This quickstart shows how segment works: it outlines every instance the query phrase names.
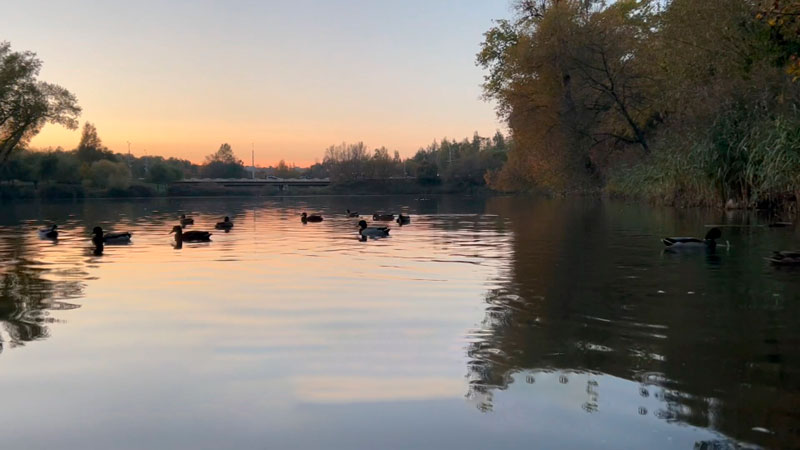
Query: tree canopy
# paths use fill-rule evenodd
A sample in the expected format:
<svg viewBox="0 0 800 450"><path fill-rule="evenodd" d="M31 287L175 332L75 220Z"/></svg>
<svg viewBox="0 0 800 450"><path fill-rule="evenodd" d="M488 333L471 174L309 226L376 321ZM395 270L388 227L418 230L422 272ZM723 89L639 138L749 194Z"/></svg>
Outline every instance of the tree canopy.
<svg viewBox="0 0 800 450"><path fill-rule="evenodd" d="M620 0L613 2L577 0L522 0L515 3L515 18L498 22L486 33L476 62L485 69L484 96L496 102L498 115L508 123L515 144L503 169L492 179L494 187L514 189L536 186L553 190L594 189L616 178L621 181L637 179L636 185L653 187L659 194L693 190L698 196L717 201L734 196L752 203L800 188L800 156L791 136L784 136L784 130L799 129L800 77L798 18L800 11L797 1L729 0L670 0ZM779 167L765 164L777 158L784 162ZM702 187L689 179L709 180ZM644 173L661 176L658 182ZM629 169L638 169L639 179Z"/></svg>
<svg viewBox="0 0 800 450"><path fill-rule="evenodd" d="M77 118L81 111L75 96L63 87L37 80L42 64L33 52L12 52L9 42L0 42L0 165L5 164L13 150L27 144L41 129L47 123L59 124L71 129L77 128Z"/></svg>
<svg viewBox="0 0 800 450"><path fill-rule="evenodd" d="M201 176L208 178L242 178L245 174L244 166L241 160L238 160L233 152L232 147L227 143L223 143L216 152L206 156L205 163L201 168Z"/></svg>

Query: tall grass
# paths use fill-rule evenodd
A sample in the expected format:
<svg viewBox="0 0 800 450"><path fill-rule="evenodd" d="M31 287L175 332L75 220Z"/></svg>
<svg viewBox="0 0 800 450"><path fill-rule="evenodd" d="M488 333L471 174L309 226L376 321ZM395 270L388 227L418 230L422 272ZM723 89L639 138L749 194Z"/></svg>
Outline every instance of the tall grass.
<svg viewBox="0 0 800 450"><path fill-rule="evenodd" d="M795 202L800 191L800 122L797 118L771 117L750 111L738 110L718 118L703 135L684 142L662 142L650 157L634 165L618 168L610 173L606 189L610 194L639 198L659 203L681 206L720 206L730 199L742 207L780 207Z"/></svg>

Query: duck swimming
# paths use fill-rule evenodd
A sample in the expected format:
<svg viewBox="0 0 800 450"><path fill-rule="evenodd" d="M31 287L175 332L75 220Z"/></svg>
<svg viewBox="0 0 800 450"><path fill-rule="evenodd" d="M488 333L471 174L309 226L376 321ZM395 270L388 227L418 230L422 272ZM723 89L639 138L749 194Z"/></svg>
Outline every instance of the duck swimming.
<svg viewBox="0 0 800 450"><path fill-rule="evenodd" d="M359 222L359 234L362 238L373 237L385 237L389 235L390 229L387 227L367 227L367 223L364 219Z"/></svg>
<svg viewBox="0 0 800 450"><path fill-rule="evenodd" d="M702 240L694 237L667 237L662 239L662 241L667 248L672 250L689 249L696 249L705 248L713 251L716 247L716 240L721 237L721 229L714 227L716 228L711 228Z"/></svg>
<svg viewBox="0 0 800 450"><path fill-rule="evenodd" d="M346 210L348 217L359 217L359 213L357 212L351 212L351 210L349 209Z"/></svg>
<svg viewBox="0 0 800 450"><path fill-rule="evenodd" d="M304 211L301 215L301 220L303 223L312 222L322 222L324 218L320 215L310 215L310 216L305 212Z"/></svg>
<svg viewBox="0 0 800 450"><path fill-rule="evenodd" d="M393 221L394 219L394 215L392 214L380 214L376 213L374 214L373 215L373 220L378 221Z"/></svg>
<svg viewBox="0 0 800 450"><path fill-rule="evenodd" d="M194 224L194 220L190 217L185 217L187 216L183 213L180 217L180 222L181 226L193 225Z"/></svg>
<svg viewBox="0 0 800 450"><path fill-rule="evenodd" d="M222 222L218 222L215 226L216 229L219 229L229 231L234 226L233 222L231 222L229 217L225 216L223 221Z"/></svg>
<svg viewBox="0 0 800 450"><path fill-rule="evenodd" d="M401 213L400 212L396 221L399 225L403 225L408 224L412 221L411 220L410 216L405 216Z"/></svg>
<svg viewBox="0 0 800 450"><path fill-rule="evenodd" d="M127 232L117 232L105 233L101 227L97 226L93 228L92 237L92 241L95 246L100 247L104 244L129 244L133 233Z"/></svg>
<svg viewBox="0 0 800 450"><path fill-rule="evenodd" d="M774 251L772 257L765 258L770 262L775 265L796 265L800 266L800 250L796 250L792 251Z"/></svg>
<svg viewBox="0 0 800 450"><path fill-rule="evenodd" d="M45 228L39 229L38 233L41 238L53 239L57 239L59 233L57 230L57 224L52 224L49 228Z"/></svg>
<svg viewBox="0 0 800 450"><path fill-rule="evenodd" d="M188 242L205 242L210 241L211 233L204 231L183 231L181 226L175 225L170 233L175 233L175 240L177 243Z"/></svg>

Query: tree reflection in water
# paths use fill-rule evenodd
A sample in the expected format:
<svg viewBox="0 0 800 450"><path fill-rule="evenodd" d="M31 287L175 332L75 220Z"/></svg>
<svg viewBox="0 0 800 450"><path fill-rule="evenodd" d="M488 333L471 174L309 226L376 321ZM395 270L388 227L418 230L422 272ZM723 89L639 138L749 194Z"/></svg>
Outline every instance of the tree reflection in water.
<svg viewBox="0 0 800 450"><path fill-rule="evenodd" d="M545 200L523 210L511 199L490 200L489 211L508 219L514 234L512 262L498 284L486 294L485 316L467 349L469 388L467 396L483 411L493 410L493 393L507 389L513 381L535 383L540 374L558 375L560 383L570 383L573 376L586 383L586 399L577 405L589 414L603 410L601 377L610 376L635 382L643 405L635 405L630 414L651 415L662 419L716 430L734 439L779 448L800 448L800 328L800 294L795 280L782 279L765 270L757 255L697 255L693 257L661 255L653 243L662 229L693 227L694 220L667 215L637 214L636 208L616 207L592 201L553 205ZM725 441L698 442L695 449L735 448ZM652 395L660 403L655 411L644 405Z"/></svg>
<svg viewBox="0 0 800 450"><path fill-rule="evenodd" d="M29 258L34 251L23 236L9 236L0 247L0 260L5 262L0 268L0 344L4 347L16 347L31 341L47 338L49 334L48 325L58 321L50 315L51 311L75 309L78 305L64 301L82 296L83 285L80 281L68 279L64 280L55 280L46 278L50 271L39 267Z"/></svg>

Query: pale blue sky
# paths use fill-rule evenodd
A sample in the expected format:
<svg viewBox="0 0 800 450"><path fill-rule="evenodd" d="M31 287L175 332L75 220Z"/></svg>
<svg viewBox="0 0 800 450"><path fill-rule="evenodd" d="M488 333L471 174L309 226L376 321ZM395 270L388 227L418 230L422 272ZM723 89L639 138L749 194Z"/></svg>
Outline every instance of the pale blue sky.
<svg viewBox="0 0 800 450"><path fill-rule="evenodd" d="M510 16L509 0L369 1L364 0L236 1L55 1L29 0L3 5L0 39L9 40L15 50L34 50L45 63L41 78L64 85L77 95L84 112L82 119L95 122L105 143L117 151L126 150L126 140L133 143L133 152L182 156L198 161L225 140L245 157L254 141L259 162L267 165L282 158L304 164L322 156L325 146L341 142L363 140L370 146L385 145L406 155L442 136L461 138L478 131L486 136L502 126L495 117L493 106L481 100L482 71L474 63L481 39L494 20ZM79 133L48 126L33 145L74 147Z"/></svg>

